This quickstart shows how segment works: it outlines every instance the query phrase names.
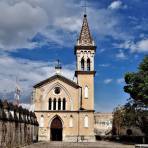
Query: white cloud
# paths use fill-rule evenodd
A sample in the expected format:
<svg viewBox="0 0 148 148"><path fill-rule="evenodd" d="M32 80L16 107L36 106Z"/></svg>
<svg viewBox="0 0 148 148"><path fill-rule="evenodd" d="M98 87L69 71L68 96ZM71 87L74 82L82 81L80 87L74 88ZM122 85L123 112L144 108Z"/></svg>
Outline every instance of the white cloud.
<svg viewBox="0 0 148 148"><path fill-rule="evenodd" d="M132 41L129 40L124 42L125 43L118 44L114 44L115 47L120 48L128 49L132 52L148 52L148 39L146 38L147 39L143 39L141 40L136 42L136 43Z"/></svg>
<svg viewBox="0 0 148 148"><path fill-rule="evenodd" d="M105 82L103 83L108 84L114 81L118 84L120 84L124 83L124 79L122 78L115 79L115 80L111 78L108 78L103 81Z"/></svg>
<svg viewBox="0 0 148 148"><path fill-rule="evenodd" d="M100 67L109 67L111 65L109 64L99 64Z"/></svg>
<svg viewBox="0 0 148 148"><path fill-rule="evenodd" d="M122 50L119 50L119 53L116 54L116 58L122 59L126 59L127 58L125 54Z"/></svg>
<svg viewBox="0 0 148 148"><path fill-rule="evenodd" d="M60 18L56 18L54 24L54 25L59 27L59 26L65 30L68 30L72 32L77 31L81 28L82 22L80 19L79 17L79 19L75 17L64 17ZM75 21L75 22L72 21L76 20Z"/></svg>
<svg viewBox="0 0 148 148"><path fill-rule="evenodd" d="M43 43L37 44L39 43L33 43L29 41L39 32L47 39L44 43L50 42L51 43L57 44L61 46L68 46L73 44L76 42L76 38L79 32L80 32L80 28L82 23L82 16L80 16L82 13L81 4L80 2L76 3L75 1L60 0L43 0L45 1L37 0L20 0L22 1L16 0L1 0L0 3L0 48L3 50L10 50L18 48L32 48L36 46L42 46ZM105 36L110 36L116 39L124 39L131 38L129 34L122 31L119 26L121 22L119 17L117 16L111 11L107 9L103 8L102 9L88 8L88 17L89 22L91 30L96 33L99 39L104 39ZM94 16L90 18L89 16Z"/></svg>
<svg viewBox="0 0 148 148"><path fill-rule="evenodd" d="M111 83L113 80L114 79L108 78L104 80L104 83L107 84Z"/></svg>
<svg viewBox="0 0 148 148"><path fill-rule="evenodd" d="M100 54L104 52L106 50L103 48L98 50L97 49L97 54Z"/></svg>
<svg viewBox="0 0 148 148"><path fill-rule="evenodd" d="M90 9L90 18L88 14L88 16L89 24L90 28L93 33L93 35L95 35L97 40L102 41L106 40L107 37L110 37L116 40L118 40L120 39L121 41L133 38L133 36L128 33L130 32L123 31L122 26L122 19L117 15L113 12L107 9L103 8L101 9ZM91 17L92 16L94 17Z"/></svg>
<svg viewBox="0 0 148 148"><path fill-rule="evenodd" d="M130 48L133 44L134 43L129 40L128 40L123 43L118 44L114 43L114 47L118 48L122 48L121 49L123 48L126 49Z"/></svg>
<svg viewBox="0 0 148 148"><path fill-rule="evenodd" d="M81 14L79 7L72 7L75 5L74 1L70 1L68 4L66 0L60 0L62 1L56 0L46 0L42 1L38 0L20 0L22 1L16 0L1 0L0 5L0 23L3 25L0 25L0 48L3 50L13 50L17 48L34 48L34 47L42 45L42 43L32 43L30 40L39 32L48 39L43 43L51 42L49 43L53 42L56 44L62 45L69 46L69 44L65 44L66 41L67 43L73 39L72 34L68 36L68 32L72 32L77 31L80 29L81 21L81 17L78 15ZM79 13L75 13L75 11L77 12Z"/></svg>
<svg viewBox="0 0 148 148"><path fill-rule="evenodd" d="M122 84L124 81L124 79L122 78L120 78L116 80L118 84Z"/></svg>
<svg viewBox="0 0 148 148"><path fill-rule="evenodd" d="M109 6L110 9L114 10L122 8L126 8L128 6L124 5L123 5L122 1L118 0L117 1L113 1Z"/></svg>
<svg viewBox="0 0 148 148"><path fill-rule="evenodd" d="M148 39L144 39L140 41L135 44L131 45L131 51L134 52L148 52Z"/></svg>
<svg viewBox="0 0 148 148"><path fill-rule="evenodd" d="M38 7L33 7L26 2L24 1L19 2L12 5L9 4L5 2L1 1L0 4L0 48L2 48L4 50L9 50L19 48L31 48L35 46L34 44L29 41L34 37L37 32L38 30L38 32L47 25L47 22L48 18L44 10L41 8L37 6Z"/></svg>
<svg viewBox="0 0 148 148"><path fill-rule="evenodd" d="M22 95L23 99L27 100L27 101L31 99L29 97L32 90L32 86L37 83L47 78L55 73L54 67L55 63L56 62L51 62L35 61L23 59L13 58L7 55L0 55L0 84L4 84L2 85L0 85L0 94L3 94L4 92L9 94L14 92L16 84L16 76L18 77L20 86L22 91ZM68 78L72 79L74 74L74 70L69 68L64 68L63 70L62 68L63 75L67 77Z"/></svg>

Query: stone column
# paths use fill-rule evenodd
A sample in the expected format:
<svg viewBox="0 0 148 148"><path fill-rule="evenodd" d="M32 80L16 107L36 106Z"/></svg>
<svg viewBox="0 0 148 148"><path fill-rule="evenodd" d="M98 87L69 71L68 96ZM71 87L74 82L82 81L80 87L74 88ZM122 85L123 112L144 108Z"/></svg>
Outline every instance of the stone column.
<svg viewBox="0 0 148 148"><path fill-rule="evenodd" d="M51 110L53 110L53 99L51 102Z"/></svg>
<svg viewBox="0 0 148 148"><path fill-rule="evenodd" d="M65 101L65 110L67 110L67 108L68 104L66 100Z"/></svg>
<svg viewBox="0 0 148 148"><path fill-rule="evenodd" d="M84 53L84 71L87 71L87 53Z"/></svg>
<svg viewBox="0 0 148 148"><path fill-rule="evenodd" d="M74 100L70 99L70 110L73 111L73 101Z"/></svg>
<svg viewBox="0 0 148 148"><path fill-rule="evenodd" d="M91 66L91 68L90 66L92 72L94 69L94 58L92 54L91 59L91 64L90 62Z"/></svg>
<svg viewBox="0 0 148 148"><path fill-rule="evenodd" d="M77 53L77 70L81 70L81 59L79 55Z"/></svg>
<svg viewBox="0 0 148 148"><path fill-rule="evenodd" d="M87 71L87 60L85 60L84 63L84 71Z"/></svg>
<svg viewBox="0 0 148 148"><path fill-rule="evenodd" d="M63 101L61 99L61 110L63 110Z"/></svg>
<svg viewBox="0 0 148 148"><path fill-rule="evenodd" d="M56 110L58 110L58 100L56 100Z"/></svg>

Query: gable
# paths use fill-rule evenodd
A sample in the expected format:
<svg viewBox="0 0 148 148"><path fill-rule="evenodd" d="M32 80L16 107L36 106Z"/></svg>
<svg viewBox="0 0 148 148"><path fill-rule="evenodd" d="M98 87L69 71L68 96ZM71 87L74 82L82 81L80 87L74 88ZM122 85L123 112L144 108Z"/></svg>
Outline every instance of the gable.
<svg viewBox="0 0 148 148"><path fill-rule="evenodd" d="M32 87L36 88L40 87L46 84L51 82L52 81L57 79L62 81L66 83L75 88L79 88L80 86L78 84L71 80L63 76L59 75L55 75L51 77L38 83Z"/></svg>

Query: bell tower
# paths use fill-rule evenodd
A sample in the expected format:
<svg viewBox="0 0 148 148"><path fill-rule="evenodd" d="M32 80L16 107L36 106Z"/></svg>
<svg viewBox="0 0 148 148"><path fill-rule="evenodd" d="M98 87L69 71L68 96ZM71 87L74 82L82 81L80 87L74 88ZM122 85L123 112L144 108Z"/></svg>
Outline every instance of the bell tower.
<svg viewBox="0 0 148 148"><path fill-rule="evenodd" d="M94 59L96 48L94 41L92 38L89 28L88 22L87 20L87 16L85 13L83 20L83 22L80 34L75 47L76 63L77 63L76 68L75 75L77 78L77 83L82 87L81 94L81 108L85 110L94 110L94 78L95 74L94 63Z"/></svg>

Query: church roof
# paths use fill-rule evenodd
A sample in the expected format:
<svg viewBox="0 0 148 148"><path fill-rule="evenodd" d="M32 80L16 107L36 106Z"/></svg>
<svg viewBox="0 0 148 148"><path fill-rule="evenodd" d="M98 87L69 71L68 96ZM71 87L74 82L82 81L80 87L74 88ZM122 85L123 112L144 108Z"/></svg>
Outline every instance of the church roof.
<svg viewBox="0 0 148 148"><path fill-rule="evenodd" d="M80 34L77 44L77 45L82 46L94 46L94 42L91 36L91 34L89 28L88 22L87 19L87 15L84 15L83 22Z"/></svg>
<svg viewBox="0 0 148 148"><path fill-rule="evenodd" d="M47 79L40 82L33 86L35 88L37 88L43 85L52 81L56 79L58 79L76 88L79 88L80 86L78 84L71 80L61 75L56 74L56 75L53 76Z"/></svg>

